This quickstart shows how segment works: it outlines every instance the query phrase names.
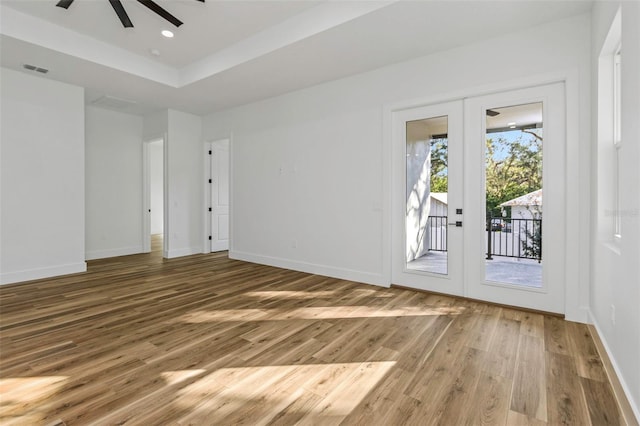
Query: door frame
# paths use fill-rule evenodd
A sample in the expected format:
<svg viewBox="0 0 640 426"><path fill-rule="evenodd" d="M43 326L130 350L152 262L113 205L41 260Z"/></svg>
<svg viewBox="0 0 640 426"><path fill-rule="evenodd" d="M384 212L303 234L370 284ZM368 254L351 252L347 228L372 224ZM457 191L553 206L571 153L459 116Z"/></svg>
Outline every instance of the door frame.
<svg viewBox="0 0 640 426"><path fill-rule="evenodd" d="M451 294L460 296L464 294L464 275L462 269L464 262L464 229L447 225L448 245L447 259L448 269L446 274L433 273L408 269L406 259L406 209L407 201L406 190L407 184L406 123L411 121L446 116L448 120L448 147L447 151L448 168L455 173L449 173L449 223L463 218L455 214L455 208L464 205L464 172L463 165L464 140L463 99L453 101L416 107L394 112L393 117L394 136L396 141L392 150L393 160L400 170L394 174L392 184L394 188L404 187L404 191L394 192L394 200L391 214L392 218L392 231L394 236L392 254L392 280L403 280L403 285L418 289Z"/></svg>
<svg viewBox="0 0 640 426"><path fill-rule="evenodd" d="M155 137L145 139L142 144L142 166L143 188L142 229L142 241L143 253L147 253L151 252L150 221L150 216L151 194L150 187L151 183L150 178L150 161L149 144L158 141L162 141L163 147L163 234L168 235L167 226L168 228L167 211L167 134L165 133ZM166 257L167 247L167 239L163 237L163 257Z"/></svg>
<svg viewBox="0 0 640 426"><path fill-rule="evenodd" d="M589 140L589 132L580 128L581 114L586 121L590 112L583 99L579 69L572 68L552 72L488 83L450 91L431 96L425 96L384 104L382 108L383 129L382 162L383 187L382 192L385 207L382 213L382 273L387 286L393 285L392 274L392 246L394 236L392 232L392 216L394 195L393 178L396 167L393 163L392 150L394 144L393 121L393 113L399 111L416 107L536 86L557 83L565 83L566 133L565 156L565 191L567 195L565 203L565 218L580 218L580 220L566 220L565 234L566 238L565 255L565 289L564 312L565 318L573 321L586 322L588 318L589 282L590 269L583 265L589 265L589 215L581 217L580 212L588 212L590 208L589 198L590 188L588 184L580 184L585 179L589 180L590 150L580 150L580 140Z"/></svg>
<svg viewBox="0 0 640 426"><path fill-rule="evenodd" d="M465 177L465 209L468 214L466 222L474 228L470 231L483 229L485 225L484 195L485 185L485 159L483 139L486 135L486 125L485 110L539 102L543 104L543 123L545 143L543 142L543 231L542 258L544 263L542 288L533 288L506 283L486 281L485 274L486 245L483 232L465 234L465 297L550 312L563 314L566 295L564 289L566 242L565 228L567 219L564 202L566 185L564 172L565 158L565 120L564 83L555 83L512 90L465 99L465 168L468 172ZM558 121L551 119L552 116L559 117ZM555 113L549 111L557 109Z"/></svg>
<svg viewBox="0 0 640 426"><path fill-rule="evenodd" d="M212 178L211 159L209 152L213 149L213 144L224 142L228 145L229 161L228 179L229 183L229 244L228 251L230 252L232 248L232 206L233 208L232 195L233 184L232 175L232 138L231 136L206 140L204 144L203 153L203 170L204 174L203 197L203 232L202 253L212 253L212 241L208 239L212 232L212 219L213 212L209 212L208 209L211 205L211 188L207 181Z"/></svg>

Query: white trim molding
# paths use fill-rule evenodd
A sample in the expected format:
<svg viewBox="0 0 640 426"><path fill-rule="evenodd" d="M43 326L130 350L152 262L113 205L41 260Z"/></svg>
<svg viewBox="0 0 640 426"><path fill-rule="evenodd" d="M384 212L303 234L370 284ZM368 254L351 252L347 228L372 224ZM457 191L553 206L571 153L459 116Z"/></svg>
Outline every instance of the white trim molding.
<svg viewBox="0 0 640 426"><path fill-rule="evenodd" d="M630 390L612 352L596 319L594 314L588 309L589 324L590 323L598 336L593 336L595 340L599 340L596 345L600 342L606 354L600 354L601 359L605 356L608 359L602 359L606 372L609 377L621 414L624 418L624 424L630 425L634 424L632 420L635 420L636 424L640 424L640 408L630 396L631 394ZM613 371L609 371L608 364L612 367ZM629 419L631 415L635 416L635 419ZM618 394L620 390L625 394L623 395ZM633 413L629 413L629 407ZM615 374L615 378L610 376Z"/></svg>
<svg viewBox="0 0 640 426"><path fill-rule="evenodd" d="M95 250L87 251L85 256L86 260L92 260L113 257L124 256L128 255L144 253L144 247L141 245L137 246L134 246L103 250Z"/></svg>
<svg viewBox="0 0 640 426"><path fill-rule="evenodd" d="M338 268L319 264L298 261L276 257L265 256L261 255L238 251L233 251L229 250L229 259L241 260L249 262L292 270L339 279L361 283L374 285L387 288L390 286L383 274L378 274L342 268Z"/></svg>
<svg viewBox="0 0 640 426"><path fill-rule="evenodd" d="M79 263L69 264L26 270L0 274L0 283L1 285L21 282L54 277L71 274L86 272L87 268L86 262L81 262Z"/></svg>

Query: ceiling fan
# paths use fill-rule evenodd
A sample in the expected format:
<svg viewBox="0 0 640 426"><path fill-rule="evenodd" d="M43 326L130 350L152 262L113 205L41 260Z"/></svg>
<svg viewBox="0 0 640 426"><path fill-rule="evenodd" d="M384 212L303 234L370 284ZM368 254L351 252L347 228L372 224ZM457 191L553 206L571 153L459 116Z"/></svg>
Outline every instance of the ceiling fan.
<svg viewBox="0 0 640 426"><path fill-rule="evenodd" d="M157 14L177 27L178 27L184 23L174 16L165 9L152 0L136 0ZM122 0L108 0L125 28L133 27L133 24L128 15L121 1ZM60 0L55 6L68 9L75 0ZM204 3L206 0L196 0Z"/></svg>

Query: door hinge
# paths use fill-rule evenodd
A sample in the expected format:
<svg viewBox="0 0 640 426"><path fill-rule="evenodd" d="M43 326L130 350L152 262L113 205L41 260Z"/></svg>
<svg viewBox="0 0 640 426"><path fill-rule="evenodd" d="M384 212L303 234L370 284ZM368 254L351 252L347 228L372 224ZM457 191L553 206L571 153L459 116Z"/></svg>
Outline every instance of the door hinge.
<svg viewBox="0 0 640 426"><path fill-rule="evenodd" d="M209 212L212 212L212 208L210 206L208 209Z"/></svg>
<svg viewBox="0 0 640 426"><path fill-rule="evenodd" d="M208 239L211 240L212 240L212 236L209 236Z"/></svg>
<svg viewBox="0 0 640 426"><path fill-rule="evenodd" d="M212 155L212 150L209 150L208 153L210 155Z"/></svg>
<svg viewBox="0 0 640 426"><path fill-rule="evenodd" d="M208 183L212 183L212 179L210 179L209 178Z"/></svg>

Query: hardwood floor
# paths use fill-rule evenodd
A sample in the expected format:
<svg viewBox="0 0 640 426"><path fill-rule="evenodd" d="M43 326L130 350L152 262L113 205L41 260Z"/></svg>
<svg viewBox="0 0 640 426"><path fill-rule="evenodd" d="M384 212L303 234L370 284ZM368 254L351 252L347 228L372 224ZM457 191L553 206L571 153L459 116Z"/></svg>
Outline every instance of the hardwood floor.
<svg viewBox="0 0 640 426"><path fill-rule="evenodd" d="M0 424L168 424L221 425L225 424L318 425L460 425L621 424L621 418L601 361L586 326L556 318L459 299L401 289L387 289L231 260L224 253L163 260L158 253L92 261L86 274L0 287L1 313L1 383Z"/></svg>

